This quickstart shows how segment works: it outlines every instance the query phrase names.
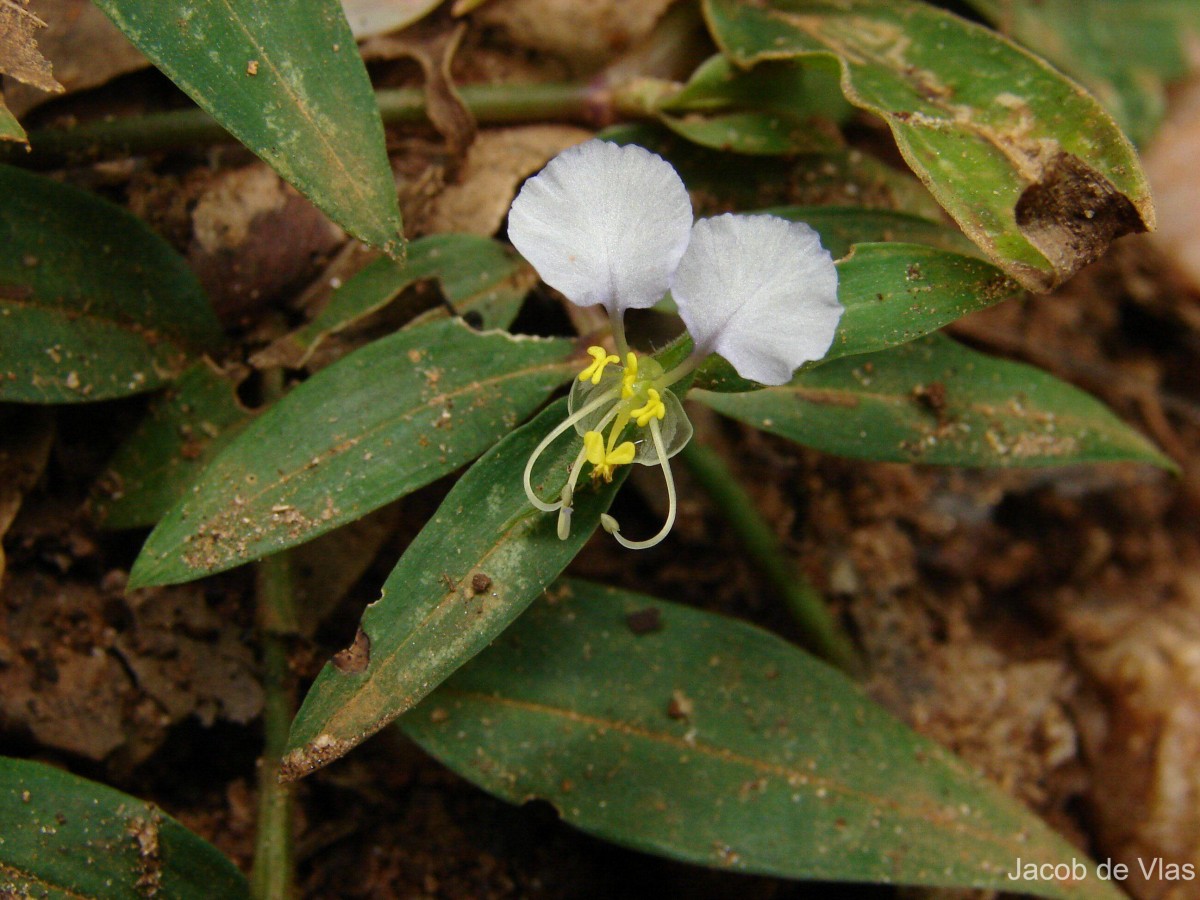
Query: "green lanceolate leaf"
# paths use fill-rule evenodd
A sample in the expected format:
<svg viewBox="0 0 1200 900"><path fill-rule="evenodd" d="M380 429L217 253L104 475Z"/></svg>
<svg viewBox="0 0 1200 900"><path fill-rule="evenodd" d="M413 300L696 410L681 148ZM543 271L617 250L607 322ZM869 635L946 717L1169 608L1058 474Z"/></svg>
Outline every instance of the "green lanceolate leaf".
<svg viewBox="0 0 1200 900"><path fill-rule="evenodd" d="M108 528L120 529L152 526L186 494L188 487L240 428L252 418L252 413L238 402L235 382L219 374L204 360L184 372L175 384L151 403L145 419L118 449L93 493L91 508L99 521Z"/></svg>
<svg viewBox="0 0 1200 900"><path fill-rule="evenodd" d="M382 589L381 598L366 609L355 644L357 666L325 665L295 718L283 767L285 778L297 778L342 755L414 705L508 626L565 568L597 526L629 467L622 467L612 484L577 490L570 537L560 541L556 533L557 515L534 510L525 494L521 479L527 460L542 439L568 415L562 399L488 452L460 479L431 520L406 551ZM542 497L557 498L579 449L580 441L572 430L543 453L533 473L533 483Z"/></svg>
<svg viewBox="0 0 1200 900"><path fill-rule="evenodd" d="M871 353L917 339L969 313L994 304L1018 292L1020 287L992 264L976 258L917 244L884 243L855 245L851 255L837 261L840 301L845 308L836 336L826 356L801 368L801 372L819 368L840 357ZM742 392L755 390L759 385L741 378L725 360L713 355L698 372L694 386L712 391Z"/></svg>
<svg viewBox="0 0 1200 900"><path fill-rule="evenodd" d="M1011 275L1033 290L1047 290L1098 257L1115 237L1153 227L1153 209L1144 175L1132 146L1093 97L1035 57L990 30L914 0L776 0L768 5L734 0L704 0L705 13L720 48L740 67L781 59L804 60L809 65L839 67L846 99L886 120L905 159L971 239Z"/></svg>
<svg viewBox="0 0 1200 900"><path fill-rule="evenodd" d="M223 126L352 235L395 256L402 250L401 219L393 176L387 160L383 131L371 85L339 2L330 0L264 5L256 0L223 0L201 4L187 0L98 0L97 4L130 41Z"/></svg>
<svg viewBox="0 0 1200 900"><path fill-rule="evenodd" d="M1019 286L994 266L979 259L916 244L859 244L849 257L839 262L839 298L847 309L826 360L870 352L911 341L965 315L994 304L1019 292Z"/></svg>
<svg viewBox="0 0 1200 900"><path fill-rule="evenodd" d="M826 74L789 63L769 64L740 72L719 54L702 64L684 87L657 106L656 113L668 128L692 142L715 149L757 155L838 152L843 142L835 124L849 111L835 80Z"/></svg>
<svg viewBox="0 0 1200 900"><path fill-rule="evenodd" d="M478 314L480 329L506 328L514 319L525 296L538 279L535 271L515 252L496 241L472 235L448 234L424 237L410 243L405 263L383 258L376 260L354 275L333 293L329 303L309 324L278 341L255 359L259 365L280 364L295 368L303 365L323 340L358 323L390 304L407 288L423 280L437 279L447 300L459 315ZM418 323L450 314L441 305L417 317Z"/></svg>
<svg viewBox="0 0 1200 900"><path fill-rule="evenodd" d="M601 138L621 144L634 143L651 150L672 163L691 192L696 216L706 216L734 210L742 211L782 204L852 204L872 208L896 209L936 220L944 214L930 193L915 178L856 150L806 155L786 160L764 156L748 161L744 155L705 148L689 142L658 125L643 123L615 126L600 133Z"/></svg>
<svg viewBox="0 0 1200 900"><path fill-rule="evenodd" d="M53 898L57 900L136 900L150 896L194 900L250 898L245 878L218 850L154 806L100 784L86 780L41 763L0 757L0 822L4 822L0 851L0 896Z"/></svg>
<svg viewBox="0 0 1200 900"><path fill-rule="evenodd" d="M0 97L0 141L16 142L23 143L27 141L27 136L25 131L11 112L4 104Z"/></svg>
<svg viewBox="0 0 1200 900"><path fill-rule="evenodd" d="M519 803L535 797L550 801L566 821L608 840L693 863L793 878L1014 889L1007 876L1018 860L1053 864L1083 857L1034 816L935 744L915 734L872 702L847 678L773 635L736 621L641 595L570 580L530 610L495 643L400 721L406 733L454 770L500 797ZM1050 897L1117 898L1122 895L1089 866L1086 880L1021 882L1019 890ZM629 615L658 620L657 630L632 629Z"/></svg>
<svg viewBox="0 0 1200 900"><path fill-rule="evenodd" d="M187 365L193 352L220 344L221 330L199 282L176 253L140 221L118 207L82 191L6 166L0 166L0 327L0 401L59 403L101 400L155 389L175 377Z"/></svg>
<svg viewBox="0 0 1200 900"><path fill-rule="evenodd" d="M943 222L898 211L850 206L781 206L756 211L794 221L805 222L819 233L822 245L837 260L848 255L855 244L874 243L916 243L962 255L980 256L980 251L957 229Z"/></svg>
<svg viewBox="0 0 1200 900"><path fill-rule="evenodd" d="M1039 466L1102 461L1140 461L1173 470L1176 466L1150 443L1091 396L1034 367L984 356L938 334L922 340L865 356L839 360L798 376L790 384L745 394L696 393L691 396L735 419L826 452L873 460L987 467Z"/></svg>
<svg viewBox="0 0 1200 900"><path fill-rule="evenodd" d="M1002 0L967 0L999 30L1040 55L1071 76L1081 81L1105 106L1122 128L1140 145L1150 138L1165 112L1167 85L1188 73L1187 46L1200 35L1200 6L1191 0Z"/></svg>
<svg viewBox="0 0 1200 900"><path fill-rule="evenodd" d="M409 329L367 345L311 377L251 423L216 457L182 502L172 508L151 534L131 573L131 586L182 582L229 568L313 538L435 480L474 458L512 428L573 372L573 344L562 340L518 338L499 332L479 334L455 319Z"/></svg>

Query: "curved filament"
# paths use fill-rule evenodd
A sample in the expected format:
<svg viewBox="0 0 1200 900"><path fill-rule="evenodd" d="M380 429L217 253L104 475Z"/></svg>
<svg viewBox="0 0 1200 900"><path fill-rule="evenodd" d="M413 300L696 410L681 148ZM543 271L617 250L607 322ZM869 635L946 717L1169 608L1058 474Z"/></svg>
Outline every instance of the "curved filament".
<svg viewBox="0 0 1200 900"><path fill-rule="evenodd" d="M677 507L675 487L657 419L651 419L649 423L650 433L663 470L668 496L668 511L666 519L660 531L652 537L643 541L629 541L620 534L620 527L615 518L607 514L602 517L602 525L622 546L631 549L647 549L660 543L672 529L676 517Z"/></svg>
<svg viewBox="0 0 1200 900"><path fill-rule="evenodd" d="M537 460L553 441L569 429L573 428L574 424L604 404L616 399L619 389L604 392L601 396L588 403L561 422L539 443L527 461L523 476L523 484L527 497L534 507L544 512L555 512L563 506L563 502L548 503L540 499L536 494L531 483L532 470Z"/></svg>

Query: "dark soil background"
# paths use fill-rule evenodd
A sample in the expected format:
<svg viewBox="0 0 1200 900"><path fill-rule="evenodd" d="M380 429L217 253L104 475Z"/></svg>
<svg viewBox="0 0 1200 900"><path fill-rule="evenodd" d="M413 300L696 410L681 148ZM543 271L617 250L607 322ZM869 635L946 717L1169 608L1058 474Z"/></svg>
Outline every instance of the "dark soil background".
<svg viewBox="0 0 1200 900"><path fill-rule="evenodd" d="M1053 295L1014 300L953 325L951 333L982 350L1042 367L1096 395L1180 463L1182 477L1124 464L990 472L858 462L823 456L693 409L698 438L718 448L773 526L796 567L818 586L871 662L871 695L915 728L956 752L1046 818L1084 851L1101 858L1200 864L1200 506L1200 297L1177 264L1178 247L1130 237ZM0 498L0 512L20 507L3 543L7 564L0 599L0 745L4 753L46 760L152 800L250 869L262 698L250 574L239 570L193 585L124 595L125 577L145 534L103 532L90 516L89 493L147 403L136 399L49 411L0 405L0 468L17 488ZM327 898L539 898L892 896L896 891L800 884L685 866L613 847L564 826L548 804L505 805L461 781L391 729L299 784L298 856L304 896ZM360 266L366 257L263 165L238 147L220 147L64 169L58 175L126 205L188 255L238 342L237 363L302 319L333 278ZM517 185L554 153L585 135L578 128L553 124L481 130L468 150L421 129L389 132L410 237L442 229L497 234ZM631 554L600 535L569 572L745 619L798 641L796 626L685 473L679 520L670 539L650 552ZM447 479L399 502L364 525L374 561L323 546L301 553L305 596L331 598L293 649L292 664L301 685L353 637L359 613L453 480ZM602 62L632 42L642 24L624 20L517 39L508 4L498 3L469 26L453 70L459 79L562 78L591 56ZM176 91L154 72L137 71L103 87L87 85L26 115L27 125L179 105ZM618 498L618 518L649 531L660 519L658 485L634 478ZM403 52L379 43L371 69L381 84L417 84L419 68ZM553 297L538 291L520 321L538 331L564 330L568 322ZM1200 897L1193 885L1131 882L1126 887L1140 899ZM443 16L418 35L428 49L446 26ZM437 302L428 289L413 302Z"/></svg>

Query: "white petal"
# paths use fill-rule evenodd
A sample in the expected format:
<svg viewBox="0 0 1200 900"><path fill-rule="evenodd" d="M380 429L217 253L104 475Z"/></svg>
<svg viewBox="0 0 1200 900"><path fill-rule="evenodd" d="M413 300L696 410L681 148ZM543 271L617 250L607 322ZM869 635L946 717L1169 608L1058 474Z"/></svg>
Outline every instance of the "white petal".
<svg viewBox="0 0 1200 900"><path fill-rule="evenodd" d="M536 268L542 279L580 307L604 303L611 311L652 306L661 299L688 243L692 219L690 199L682 182L670 163L642 148L593 140L567 150L551 160L541 173L527 181L514 201L509 215L508 236L515 247Z"/></svg>
<svg viewBox="0 0 1200 900"><path fill-rule="evenodd" d="M688 249L676 272L670 291L699 351L720 353L743 377L769 385L786 384L799 364L824 357L831 344L843 309L837 298L837 272L829 253L821 246L818 234L810 226L767 215L747 216L728 214L696 222Z"/></svg>

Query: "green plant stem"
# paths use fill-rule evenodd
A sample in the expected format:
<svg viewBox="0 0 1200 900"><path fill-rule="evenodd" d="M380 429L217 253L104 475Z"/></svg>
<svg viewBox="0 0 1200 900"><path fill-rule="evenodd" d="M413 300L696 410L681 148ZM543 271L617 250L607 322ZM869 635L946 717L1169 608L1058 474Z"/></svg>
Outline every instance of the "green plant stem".
<svg viewBox="0 0 1200 900"><path fill-rule="evenodd" d="M265 558L257 564L256 575L258 618L263 648L264 682L264 748L258 771L259 798L254 860L251 878L252 893L256 900L287 900L295 896L293 841L293 793L291 784L280 783L278 775L295 709L295 699L288 654L290 639L297 631L290 554L285 551ZM282 395L282 371L275 368L264 373L264 393L269 401Z"/></svg>
<svg viewBox="0 0 1200 900"><path fill-rule="evenodd" d="M678 456L724 517L752 560L786 604L802 630L805 645L809 650L853 676L861 675L864 669L863 662L850 640L838 626L825 605L823 598L801 573L788 563L772 529L757 511L751 499L715 451L694 441L682 450Z"/></svg>
<svg viewBox="0 0 1200 900"><path fill-rule="evenodd" d="M235 140L205 111L193 108L171 112L108 119L65 128L46 128L28 134L31 151L16 143L0 150L0 159L19 165L50 166L71 160L88 161L104 158L201 147ZM586 83L564 83L519 85L465 85L457 89L464 103L479 122L487 124L563 120L598 126L607 115L607 93ZM377 90L376 98L384 124L427 123L425 90L419 88Z"/></svg>
<svg viewBox="0 0 1200 900"><path fill-rule="evenodd" d="M294 896L294 870L292 828L292 785L279 783L278 774L294 710L294 700L288 658L288 636L281 626L294 619L289 553L282 552L262 560L257 567L258 598L264 657L264 747L258 774L259 796L255 851L251 882L253 896L258 900L285 900Z"/></svg>

